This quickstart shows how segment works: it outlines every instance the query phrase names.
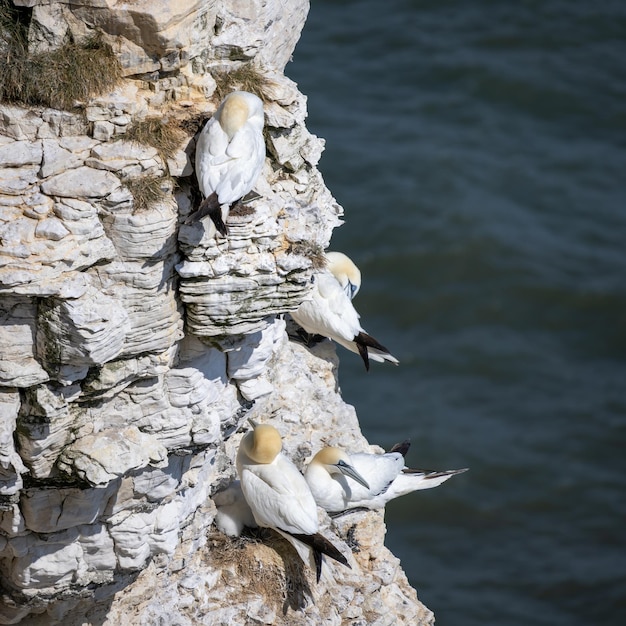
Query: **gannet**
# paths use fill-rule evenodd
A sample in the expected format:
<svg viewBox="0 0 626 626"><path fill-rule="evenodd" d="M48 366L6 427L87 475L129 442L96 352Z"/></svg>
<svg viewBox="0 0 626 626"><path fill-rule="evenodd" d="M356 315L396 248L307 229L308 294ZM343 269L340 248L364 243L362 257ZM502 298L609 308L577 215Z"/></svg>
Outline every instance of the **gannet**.
<svg viewBox="0 0 626 626"><path fill-rule="evenodd" d="M327 251L325 255L327 263L327 267L340 284L347 296L352 300L357 294L361 285L361 273L359 269L349 257L343 253L336 251Z"/></svg>
<svg viewBox="0 0 626 626"><path fill-rule="evenodd" d="M390 452L382 454L356 453L350 454L337 447L326 447L320 450L309 463L304 475L318 505L331 514L357 508L378 509L384 507L388 501L416 490L434 488L454 475L467 471L467 469L444 471L418 470L406 468L404 457L409 447L410 443L406 441L393 447Z"/></svg>
<svg viewBox="0 0 626 626"><path fill-rule="evenodd" d="M309 564L312 555L317 580L319 583L322 569L322 554L326 555L349 567L348 562L341 552L319 533L317 506L305 479L294 463L281 452L282 442L280 434L273 426L265 424L254 424L254 428L243 437L239 447L236 463L243 493L258 526L275 529L294 546L305 563Z"/></svg>
<svg viewBox="0 0 626 626"><path fill-rule="evenodd" d="M315 334L330 338L349 350L359 354L363 359L366 369L369 370L369 358L379 362L388 361L397 365L398 361L386 348L364 330L360 324L359 316L350 299L338 281L327 267L313 275L313 288L309 298L301 303L297 310L291 312L291 318L309 334Z"/></svg>
<svg viewBox="0 0 626 626"><path fill-rule="evenodd" d="M253 514L243 494L239 480L234 480L229 484L227 488L214 494L212 498L217 508L215 523L218 529L228 536L235 537L239 537L244 527L253 528L257 527Z"/></svg>
<svg viewBox="0 0 626 626"><path fill-rule="evenodd" d="M265 144L263 136L264 117L263 104L260 98L251 93L243 91L234 91L225 97L214 114L201 131L197 141L195 157L196 175L203 200L198 209L187 219L189 224L209 215L220 233L225 236L228 232L225 223L230 207L251 191L259 176L265 160Z"/></svg>

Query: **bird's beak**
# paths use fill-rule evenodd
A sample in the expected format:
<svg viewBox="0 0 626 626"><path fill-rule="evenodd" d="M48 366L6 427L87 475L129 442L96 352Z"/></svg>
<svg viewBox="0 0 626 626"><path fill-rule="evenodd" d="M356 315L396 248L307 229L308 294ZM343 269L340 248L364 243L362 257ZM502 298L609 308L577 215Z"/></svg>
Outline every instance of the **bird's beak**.
<svg viewBox="0 0 626 626"><path fill-rule="evenodd" d="M258 424L253 418L248 418L249 423L251 424L253 428L255 428L259 425Z"/></svg>
<svg viewBox="0 0 626 626"><path fill-rule="evenodd" d="M351 300L355 297L359 290L359 286L354 284L349 281L348 280L348 285L350 293L348 294Z"/></svg>
<svg viewBox="0 0 626 626"><path fill-rule="evenodd" d="M339 461L336 466L341 473L351 478L366 488L367 489L371 488L367 482L352 466L348 464L343 461Z"/></svg>

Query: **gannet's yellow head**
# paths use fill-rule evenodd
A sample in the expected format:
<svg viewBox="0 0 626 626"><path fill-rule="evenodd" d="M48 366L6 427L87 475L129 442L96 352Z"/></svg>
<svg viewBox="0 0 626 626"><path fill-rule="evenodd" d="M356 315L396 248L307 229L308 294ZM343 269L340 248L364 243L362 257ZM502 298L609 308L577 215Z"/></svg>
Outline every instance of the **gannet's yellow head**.
<svg viewBox="0 0 626 626"><path fill-rule="evenodd" d="M267 464L272 463L281 450L282 446L282 439L277 429L272 426L265 424L259 424L250 432L245 435L241 443L246 454L254 461L261 464Z"/></svg>
<svg viewBox="0 0 626 626"><path fill-rule="evenodd" d="M341 460L349 464L350 464L350 460L348 456L341 448L335 447L324 447L315 455L311 461L311 463L317 463L328 467L330 472L337 472L336 466Z"/></svg>
<svg viewBox="0 0 626 626"><path fill-rule="evenodd" d="M337 447L325 447L320 450L313 458L310 463L312 465L322 465L330 475L337 474L342 474L351 478L362 485L369 490L369 485L365 479L360 475L352 465L352 461L346 452Z"/></svg>
<svg viewBox="0 0 626 626"><path fill-rule="evenodd" d="M361 272L351 259L346 255L340 252L332 251L326 252L327 266L329 270L335 277L341 285L347 296L352 299L359 291L361 284Z"/></svg>
<svg viewBox="0 0 626 626"><path fill-rule="evenodd" d="M235 133L241 129L248 121L252 121L257 126L260 118L260 127L262 128L264 120L263 115L263 105L261 100L256 96L248 92L240 91L234 91L227 95L222 102L215 114L216 117L230 141Z"/></svg>

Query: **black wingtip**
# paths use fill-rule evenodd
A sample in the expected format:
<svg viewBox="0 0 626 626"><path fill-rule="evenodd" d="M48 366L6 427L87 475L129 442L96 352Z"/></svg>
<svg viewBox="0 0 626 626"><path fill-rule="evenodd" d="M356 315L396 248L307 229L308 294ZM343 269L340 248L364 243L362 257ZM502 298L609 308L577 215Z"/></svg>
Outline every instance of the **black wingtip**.
<svg viewBox="0 0 626 626"><path fill-rule="evenodd" d="M194 212L187 218L185 223L192 224L202 220L207 216L209 216L214 224L218 232L224 236L227 236L228 230L222 218L221 206L218 199L217 195L214 191L212 194L203 200L197 210Z"/></svg>
<svg viewBox="0 0 626 626"><path fill-rule="evenodd" d="M188 224L192 224L201 220L215 210L215 209L220 207L217 195L214 191L211 195L203 199L198 208L186 218L185 223Z"/></svg>
<svg viewBox="0 0 626 626"><path fill-rule="evenodd" d="M366 364L366 369L369 369L369 363L368 348L372 348L378 352L380 352L383 358L388 355L392 359L394 359L388 349L379 342L373 337L362 331L354 338L354 341L357 346L359 353ZM396 366L399 363L395 362Z"/></svg>
<svg viewBox="0 0 626 626"><path fill-rule="evenodd" d="M359 354L363 360L366 370L369 371L369 357L368 353L367 346L358 340L358 335L355 341Z"/></svg>
<svg viewBox="0 0 626 626"><path fill-rule="evenodd" d="M469 468L465 468L454 470L446 470L442 471L438 470L404 468L401 473L408 474L423 474L426 480L438 478L445 476L452 476L463 473L469 470Z"/></svg>
<svg viewBox="0 0 626 626"><path fill-rule="evenodd" d="M318 583L321 575L323 559L323 555L327 556L351 569L351 567L344 555L327 539L319 533L312 535L289 533L296 539L307 545L312 549L316 570L316 578Z"/></svg>
<svg viewBox="0 0 626 626"><path fill-rule="evenodd" d="M401 453L404 458L409 450L411 443L408 439L394 445L389 451L390 453L397 452Z"/></svg>
<svg viewBox="0 0 626 626"><path fill-rule="evenodd" d="M228 235L228 229L223 221L221 207L219 206L214 210L208 213L215 226L218 232L225 237Z"/></svg>
<svg viewBox="0 0 626 626"><path fill-rule="evenodd" d="M323 554L317 550L313 549L313 556L315 565L316 573L316 582L319 583L321 578L322 567L323 561Z"/></svg>

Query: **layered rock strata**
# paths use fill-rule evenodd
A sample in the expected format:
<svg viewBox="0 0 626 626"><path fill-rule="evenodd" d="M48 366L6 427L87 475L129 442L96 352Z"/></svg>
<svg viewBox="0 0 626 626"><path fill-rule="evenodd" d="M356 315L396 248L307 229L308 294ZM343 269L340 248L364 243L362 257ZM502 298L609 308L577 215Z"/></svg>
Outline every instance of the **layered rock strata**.
<svg viewBox="0 0 626 626"><path fill-rule="evenodd" d="M320 512L324 532L337 534L343 553L351 555L352 570L329 564L327 577L317 586L286 543L226 539L212 525L216 510L211 497L234 478L233 458L248 417L273 423L284 434L286 450L300 465L324 442L366 450L353 409L343 402L337 384L337 359L328 341L311 351L288 339L284 315L309 295L311 273L343 214L316 169L324 143L305 129L306 99L283 73L308 13L308 2L148 2L19 0L14 4L32 7L29 38L32 49L43 51L59 46L69 32L77 39L98 28L119 57L125 77L117 89L68 111L0 104L0 624L281 624L428 624L433 615L419 603L396 560L385 548L381 513L352 513L333 522ZM252 63L263 80L268 156L255 199L229 216L229 236L216 238L204 224L184 225L195 203L193 173L194 120L208 116L218 105L216 76ZM124 139L130 125L151 115L175 120L188 130L174 155L165 156L155 147ZM133 194L133 180L159 180L160 198L144 208Z"/></svg>

